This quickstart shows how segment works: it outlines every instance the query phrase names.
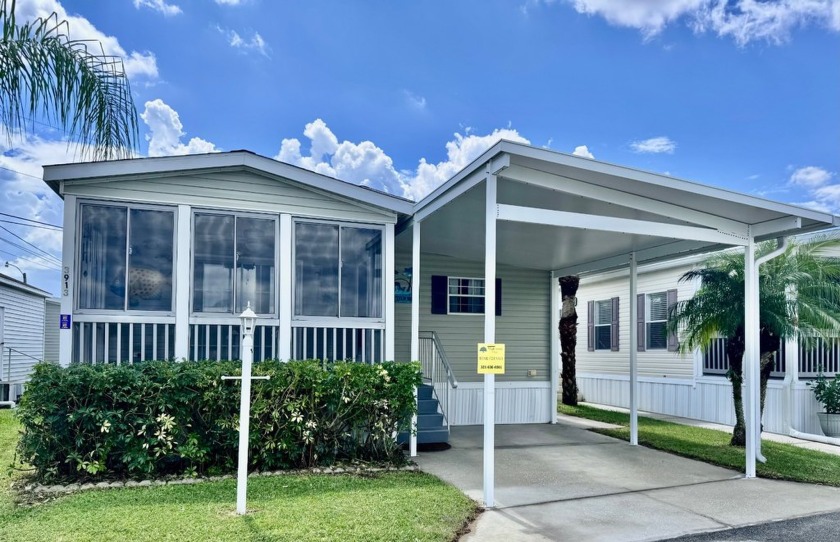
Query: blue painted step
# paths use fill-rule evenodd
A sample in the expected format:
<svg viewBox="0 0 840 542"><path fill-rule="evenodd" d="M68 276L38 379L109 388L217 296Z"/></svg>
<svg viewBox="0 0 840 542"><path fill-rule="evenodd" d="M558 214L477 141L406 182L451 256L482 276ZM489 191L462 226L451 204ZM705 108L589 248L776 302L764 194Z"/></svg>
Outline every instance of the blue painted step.
<svg viewBox="0 0 840 542"><path fill-rule="evenodd" d="M433 393L433 388L428 385L421 385L418 389L417 444L428 444L447 443L449 434L448 430L444 424L443 414L439 413L438 408L439 404ZM403 432L398 435L397 442L401 444L409 443L410 437L409 432Z"/></svg>

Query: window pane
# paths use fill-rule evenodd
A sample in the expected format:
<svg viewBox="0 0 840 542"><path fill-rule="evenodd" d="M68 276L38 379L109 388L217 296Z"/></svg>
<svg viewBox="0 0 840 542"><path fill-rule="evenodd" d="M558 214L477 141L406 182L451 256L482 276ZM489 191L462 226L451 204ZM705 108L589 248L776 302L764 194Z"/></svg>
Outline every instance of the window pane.
<svg viewBox="0 0 840 542"><path fill-rule="evenodd" d="M484 279L453 278L449 278L449 293L452 295L475 295L484 296Z"/></svg>
<svg viewBox="0 0 840 542"><path fill-rule="evenodd" d="M174 213L170 211L132 209L130 212L128 309L155 311L172 311L173 236L174 232Z"/></svg>
<svg viewBox="0 0 840 542"><path fill-rule="evenodd" d="M382 317L382 253L381 230L344 227L341 231L341 317Z"/></svg>
<svg viewBox="0 0 840 542"><path fill-rule="evenodd" d="M194 221L193 302L193 312L231 312L233 307L234 229L234 217L227 215L197 214Z"/></svg>
<svg viewBox="0 0 840 542"><path fill-rule="evenodd" d="M666 322L653 322L647 324L647 349L663 349L667 348Z"/></svg>
<svg viewBox="0 0 840 542"><path fill-rule="evenodd" d="M648 296L649 314L648 321L660 321L667 320L667 295L664 291L660 293L651 294Z"/></svg>
<svg viewBox="0 0 840 542"><path fill-rule="evenodd" d="M124 310L126 270L126 209L99 205L81 205L81 236L79 260L79 309L111 309Z"/></svg>
<svg viewBox="0 0 840 542"><path fill-rule="evenodd" d="M483 314L485 306L485 297L465 296L450 296L449 301L449 313L456 313Z"/></svg>
<svg viewBox="0 0 840 542"><path fill-rule="evenodd" d="M595 328L596 338L596 350L611 349L611 326L598 326Z"/></svg>
<svg viewBox="0 0 840 542"><path fill-rule="evenodd" d="M238 218L236 224L237 280L235 312L240 313L246 308L249 301L253 311L259 314L274 314L275 307L275 221L270 219L246 218Z"/></svg>
<svg viewBox="0 0 840 542"><path fill-rule="evenodd" d="M339 227L335 225L308 223L301 222L295 225L295 315L338 317Z"/></svg>
<svg viewBox="0 0 840 542"><path fill-rule="evenodd" d="M604 301L597 301L597 312L596 325L610 325L612 322L612 302L608 300Z"/></svg>

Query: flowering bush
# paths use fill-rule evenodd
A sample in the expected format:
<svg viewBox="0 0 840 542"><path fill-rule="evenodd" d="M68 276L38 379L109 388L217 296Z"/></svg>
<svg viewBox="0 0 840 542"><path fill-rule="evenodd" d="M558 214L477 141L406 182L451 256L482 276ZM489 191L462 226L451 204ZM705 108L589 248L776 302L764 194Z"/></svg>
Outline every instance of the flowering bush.
<svg viewBox="0 0 840 542"><path fill-rule="evenodd" d="M220 376L240 374L239 362L204 362L150 362L126 366L102 365L73 365L64 369L51 364L38 364L19 405L18 414L24 429L18 448L19 458L35 467L39 478L72 480L107 477L131 477L228 472L235 468L237 456L240 388L237 381L222 381ZM253 382L249 456L251 469L269 470L327 465L339 461L401 461L403 457L394 439L395 433L406 428L416 408L412 390L420 383L419 366L413 363L386 363L374 365L301 361L285 363L270 361L254 364L253 375L270 375L272 379Z"/></svg>

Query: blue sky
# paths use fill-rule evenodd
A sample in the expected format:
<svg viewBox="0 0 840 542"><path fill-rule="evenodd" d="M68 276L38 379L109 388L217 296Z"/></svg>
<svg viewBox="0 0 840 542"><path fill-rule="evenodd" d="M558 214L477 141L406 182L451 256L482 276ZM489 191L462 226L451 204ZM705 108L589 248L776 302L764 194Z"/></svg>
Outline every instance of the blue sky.
<svg viewBox="0 0 840 542"><path fill-rule="evenodd" d="M123 56L141 118L143 156L246 149L347 180L419 199L502 137L789 202L840 213L840 0L512 0L397 2L375 1L161 0L18 0L18 16L28 18L54 11L68 19L72 38L101 40L107 52ZM35 135L0 143L0 212L61 225L61 202L39 179L42 165L73 160L59 131L38 123ZM54 293L59 289L57 264L12 234L59 258L62 238L57 230L0 223L0 261L9 260L28 273L33 284ZM0 272L19 277L15 270L0 268Z"/></svg>

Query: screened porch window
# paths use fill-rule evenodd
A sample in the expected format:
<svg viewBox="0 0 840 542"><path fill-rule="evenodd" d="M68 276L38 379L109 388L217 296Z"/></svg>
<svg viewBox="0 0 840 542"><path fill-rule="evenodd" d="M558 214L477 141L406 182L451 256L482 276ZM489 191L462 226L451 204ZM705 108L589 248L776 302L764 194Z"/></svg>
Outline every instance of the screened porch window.
<svg viewBox="0 0 840 542"><path fill-rule="evenodd" d="M174 255L174 211L152 208L82 203L80 207L79 284L78 309L104 310L172 311L172 279Z"/></svg>
<svg viewBox="0 0 840 542"><path fill-rule="evenodd" d="M295 316L382 318L382 230L377 228L350 227L337 224L302 222L295 223L295 275L294 304Z"/></svg>
<svg viewBox="0 0 840 542"><path fill-rule="evenodd" d="M276 310L275 245L277 224L275 218L262 218L229 214L198 212L194 214L193 233L193 313L241 313L249 303L256 314L274 314Z"/></svg>

